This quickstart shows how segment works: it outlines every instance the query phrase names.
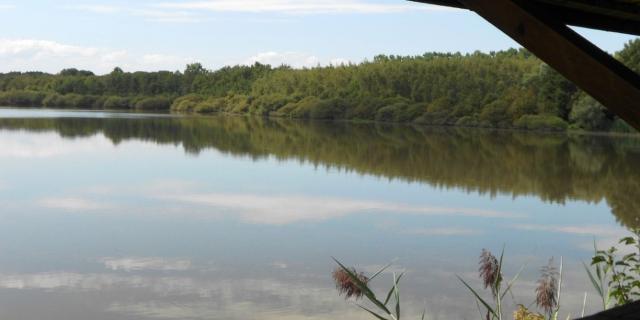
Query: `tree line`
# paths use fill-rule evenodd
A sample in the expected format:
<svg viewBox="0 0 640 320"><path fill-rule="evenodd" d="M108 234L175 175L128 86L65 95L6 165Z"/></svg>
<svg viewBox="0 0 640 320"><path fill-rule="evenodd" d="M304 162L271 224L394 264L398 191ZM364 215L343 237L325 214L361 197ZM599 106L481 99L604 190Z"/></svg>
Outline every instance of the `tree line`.
<svg viewBox="0 0 640 320"><path fill-rule="evenodd" d="M633 131L629 126L525 49L510 49L491 53L427 53L417 56L380 55L362 63L299 69L284 66L274 67L258 63L250 66L233 66L210 71L198 63L188 65L184 71L124 72L120 67L105 75L96 75L86 70L66 69L56 74L33 72L0 74L0 101L1 105L72 108L160 110L179 112L249 114L263 116L314 119L336 119L412 123L430 125L555 130L573 129L595 131ZM640 73L640 40L633 40L614 56Z"/></svg>

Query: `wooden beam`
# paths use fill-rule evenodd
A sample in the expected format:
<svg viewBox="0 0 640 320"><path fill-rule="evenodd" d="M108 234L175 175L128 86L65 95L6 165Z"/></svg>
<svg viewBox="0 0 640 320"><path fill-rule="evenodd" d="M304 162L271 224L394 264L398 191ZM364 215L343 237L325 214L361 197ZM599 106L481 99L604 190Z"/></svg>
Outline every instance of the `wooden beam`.
<svg viewBox="0 0 640 320"><path fill-rule="evenodd" d="M640 76L632 71L565 25L551 12L543 11L531 1L523 0L456 0L466 7L474 11L522 45L600 102L606 107L640 131Z"/></svg>
<svg viewBox="0 0 640 320"><path fill-rule="evenodd" d="M612 309L602 312L598 314L581 319L582 320L637 320L640 316L640 302L635 302L630 304Z"/></svg>
<svg viewBox="0 0 640 320"><path fill-rule="evenodd" d="M611 1L591 0L592 1L582 0L578 1L572 0L528 0L546 12L553 13L563 24L568 25L636 35L640 35L640 7L636 4L628 4L612 3ZM411 1L466 9L465 5L459 0L408 0Z"/></svg>

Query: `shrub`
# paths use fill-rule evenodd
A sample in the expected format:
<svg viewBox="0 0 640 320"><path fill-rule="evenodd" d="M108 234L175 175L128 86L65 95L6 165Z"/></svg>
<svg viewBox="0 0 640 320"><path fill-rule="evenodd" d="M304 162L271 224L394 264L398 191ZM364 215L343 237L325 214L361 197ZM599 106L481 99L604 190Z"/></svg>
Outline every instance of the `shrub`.
<svg viewBox="0 0 640 320"><path fill-rule="evenodd" d="M320 98L314 96L310 96L303 99L296 103L292 110L288 111L288 115L295 118L309 118L312 110L318 108L318 106L321 102ZM288 110L283 110L284 112Z"/></svg>
<svg viewBox="0 0 640 320"><path fill-rule="evenodd" d="M104 101L103 106L104 109L126 109L131 108L131 100L130 98L114 96L110 96Z"/></svg>
<svg viewBox="0 0 640 320"><path fill-rule="evenodd" d="M244 113L248 111L250 103L249 104L249 99L247 96L241 95L232 95L227 98L227 111L233 113Z"/></svg>
<svg viewBox="0 0 640 320"><path fill-rule="evenodd" d="M46 107L60 107L64 106L64 96L57 93L48 93L42 102L42 105Z"/></svg>
<svg viewBox="0 0 640 320"><path fill-rule="evenodd" d="M345 115L345 111L346 101L339 99L328 99L324 100L320 100L315 107L310 110L309 117L315 119L343 119Z"/></svg>
<svg viewBox="0 0 640 320"><path fill-rule="evenodd" d="M172 104L171 99L164 97L150 97L148 98L144 98L140 100L135 104L135 108L139 110L169 110Z"/></svg>
<svg viewBox="0 0 640 320"><path fill-rule="evenodd" d="M375 119L376 110L385 105L385 101L375 97L371 97L367 96L356 100L349 103L349 107L345 111L345 118L350 119L367 120L371 120Z"/></svg>
<svg viewBox="0 0 640 320"><path fill-rule="evenodd" d="M399 111L399 109L405 108L406 104L404 103L399 103L391 105L385 106L377 110L375 117L376 122L377 121L381 121L390 122L395 121L396 115Z"/></svg>
<svg viewBox="0 0 640 320"><path fill-rule="evenodd" d="M450 125L455 124L455 118L451 116L452 112L454 108L451 100L445 97L440 98L436 99L426 106L426 112L414 120L414 122L422 124L435 125Z"/></svg>
<svg viewBox="0 0 640 320"><path fill-rule="evenodd" d="M293 100L292 98L284 95L278 94L270 94L268 95L260 96L252 101L250 108L250 113L264 116L268 115L272 112L277 110Z"/></svg>
<svg viewBox="0 0 640 320"><path fill-rule="evenodd" d="M604 107L590 96L583 94L575 103L570 113L569 118L570 122L580 129L587 130L603 130L610 126L609 121L606 116Z"/></svg>
<svg viewBox="0 0 640 320"><path fill-rule="evenodd" d="M479 117L481 122L480 125L488 127L496 127L501 128L510 127L512 120L507 112L508 106L506 102L502 100L498 99L486 105L482 110Z"/></svg>
<svg viewBox="0 0 640 320"><path fill-rule="evenodd" d="M91 107L95 109L102 109L104 108L104 104L107 99L107 97L105 96L97 96L96 99Z"/></svg>
<svg viewBox="0 0 640 320"><path fill-rule="evenodd" d="M524 115L514 122L514 126L519 129L534 130L557 131L565 131L569 125L565 121L558 117L549 115Z"/></svg>
<svg viewBox="0 0 640 320"><path fill-rule="evenodd" d="M62 107L67 106L77 108L89 108L93 106L98 97L89 95L72 94L68 94L63 97L64 106Z"/></svg>
<svg viewBox="0 0 640 320"><path fill-rule="evenodd" d="M471 116L466 116L462 117L456 121L455 125L457 126L468 127L476 127L480 125L480 122L477 116L473 115Z"/></svg>
<svg viewBox="0 0 640 320"><path fill-rule="evenodd" d="M170 108L173 111L186 112L193 111L198 103L204 101L204 97L200 95L194 94L190 94L178 98L174 100Z"/></svg>
<svg viewBox="0 0 640 320"><path fill-rule="evenodd" d="M225 98L210 98L197 104L196 104L193 110L198 113L213 113L222 112L226 110L227 104Z"/></svg>
<svg viewBox="0 0 640 320"><path fill-rule="evenodd" d="M42 102L46 95L46 94L42 92L23 90L18 90L14 91L9 91L0 93L0 104L12 106L29 106L33 107L38 106L42 106Z"/></svg>

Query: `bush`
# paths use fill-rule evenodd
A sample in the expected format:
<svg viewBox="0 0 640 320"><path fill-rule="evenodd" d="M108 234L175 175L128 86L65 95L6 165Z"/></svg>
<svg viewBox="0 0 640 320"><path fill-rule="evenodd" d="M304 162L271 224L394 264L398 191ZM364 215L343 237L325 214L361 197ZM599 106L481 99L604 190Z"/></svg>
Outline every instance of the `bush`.
<svg viewBox="0 0 640 320"><path fill-rule="evenodd" d="M224 98L210 98L197 104L196 104L193 110L198 113L211 113L224 112L227 106L226 99Z"/></svg>
<svg viewBox="0 0 640 320"><path fill-rule="evenodd" d="M269 94L267 95L261 96L253 100L250 107L250 113L264 116L268 115L272 112L277 110L293 100L291 97L286 96L278 94Z"/></svg>
<svg viewBox="0 0 640 320"><path fill-rule="evenodd" d="M455 124L455 118L451 115L454 109L453 102L449 99L445 97L441 97L436 99L426 106L426 112L419 117L414 120L417 123L431 125L450 125Z"/></svg>
<svg viewBox="0 0 640 320"><path fill-rule="evenodd" d="M67 106L75 108L90 108L94 105L97 100L97 96L86 95L72 94L68 94L63 97L64 105L62 106Z"/></svg>
<svg viewBox="0 0 640 320"><path fill-rule="evenodd" d="M469 127L477 127L481 124L477 116L473 115L474 116L464 116L457 120L455 124L456 126Z"/></svg>
<svg viewBox="0 0 640 320"><path fill-rule="evenodd" d="M312 110L317 108L322 103L321 99L315 96L306 97L295 104L295 106L290 111L284 110L280 114L286 112L290 116L296 118L309 118ZM289 108L291 106L285 105ZM281 107L278 111L282 110Z"/></svg>
<svg viewBox="0 0 640 320"><path fill-rule="evenodd" d="M193 111L198 103L204 101L204 97L200 95L194 94L190 94L178 98L174 100L170 108L173 111L184 112L188 112Z"/></svg>
<svg viewBox="0 0 640 320"><path fill-rule="evenodd" d="M88 108L93 108L96 104L100 97L90 95L70 94L65 95L61 95L57 93L51 93L46 95L41 104L46 107Z"/></svg>
<svg viewBox="0 0 640 320"><path fill-rule="evenodd" d="M42 104L45 107L60 107L64 106L64 96L57 93L49 93L51 94L47 94L45 98L43 99Z"/></svg>
<svg viewBox="0 0 640 320"><path fill-rule="evenodd" d="M590 96L583 94L575 103L570 113L569 118L570 122L580 129L587 130L605 130L610 126L610 122L606 116L604 107Z"/></svg>
<svg viewBox="0 0 640 320"><path fill-rule="evenodd" d="M519 129L534 130L557 131L564 131L567 129L568 125L564 120L558 117L549 115L524 115L514 122L514 126Z"/></svg>
<svg viewBox="0 0 640 320"><path fill-rule="evenodd" d="M406 107L406 103L399 103L391 105L385 106L377 110L375 117L375 120L378 121L390 122L395 121L396 117L396 114L400 112L400 110Z"/></svg>
<svg viewBox="0 0 640 320"><path fill-rule="evenodd" d="M285 105L279 109L270 113L270 116L281 117L290 117L291 115L296 109L298 107L298 103L294 102L290 102Z"/></svg>
<svg viewBox="0 0 640 320"><path fill-rule="evenodd" d="M110 96L104 101L103 106L104 109L127 109L131 108L131 100L130 98L114 96Z"/></svg>
<svg viewBox="0 0 640 320"><path fill-rule="evenodd" d="M506 102L502 100L498 99L490 103L483 108L480 114L481 126L502 128L510 127L512 120L507 112L508 106Z"/></svg>
<svg viewBox="0 0 640 320"><path fill-rule="evenodd" d="M227 111L233 113L243 113L248 112L250 103L249 104L249 99L247 96L241 95L232 95L227 98Z"/></svg>
<svg viewBox="0 0 640 320"><path fill-rule="evenodd" d="M104 108L104 104L108 97L104 96L97 96L96 99L91 107L94 109L102 109Z"/></svg>
<svg viewBox="0 0 640 320"><path fill-rule="evenodd" d="M46 94L42 92L23 90L17 90L15 91L9 91L0 93L0 104L10 106L23 106L32 107L41 106Z"/></svg>
<svg viewBox="0 0 640 320"><path fill-rule="evenodd" d="M345 115L345 111L346 101L339 99L327 99L325 100L320 100L315 107L310 110L309 117L313 119L343 119Z"/></svg>
<svg viewBox="0 0 640 320"><path fill-rule="evenodd" d="M172 100L168 98L164 97L150 97L148 98L144 98L138 101L135 105L135 109L142 110L169 110L172 104Z"/></svg>

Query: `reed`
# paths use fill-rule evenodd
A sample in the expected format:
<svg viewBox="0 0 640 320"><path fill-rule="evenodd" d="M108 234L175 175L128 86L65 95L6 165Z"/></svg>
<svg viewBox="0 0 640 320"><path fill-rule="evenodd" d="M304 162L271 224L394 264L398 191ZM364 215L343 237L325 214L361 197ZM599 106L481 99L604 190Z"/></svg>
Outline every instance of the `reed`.
<svg viewBox="0 0 640 320"><path fill-rule="evenodd" d="M601 299L603 310L613 305L617 306L640 300L640 229L635 229L632 236L621 238L619 243L623 248L612 247L607 250L599 250L594 242L594 254L590 266L583 264L589 279ZM348 299L359 300L365 298L371 303L372 307L356 304L378 320L400 320L401 312L399 282L404 274L396 275L394 272L392 286L388 290L384 300L379 299L370 287L372 281L392 265L387 265L370 277L354 268L348 268L334 258L338 266L332 274L338 293ZM488 250L483 249L480 255L478 271L483 288L489 291L491 299L485 299L482 294L461 277L457 277L473 296L479 308L481 320L504 320L504 300L509 292L513 296L512 288L525 268L524 264L511 280L505 283L503 274L504 248L498 258ZM557 268L553 257L540 270L540 277L537 281L535 291L535 299L530 306L535 305L542 313L533 312L520 303L512 315L515 320L558 320L561 307L563 280L563 259L561 256ZM587 294L585 291L581 315L584 316L587 300ZM425 319L426 310L422 314L422 320ZM571 319L570 313L565 319Z"/></svg>

